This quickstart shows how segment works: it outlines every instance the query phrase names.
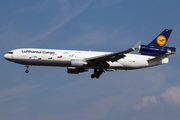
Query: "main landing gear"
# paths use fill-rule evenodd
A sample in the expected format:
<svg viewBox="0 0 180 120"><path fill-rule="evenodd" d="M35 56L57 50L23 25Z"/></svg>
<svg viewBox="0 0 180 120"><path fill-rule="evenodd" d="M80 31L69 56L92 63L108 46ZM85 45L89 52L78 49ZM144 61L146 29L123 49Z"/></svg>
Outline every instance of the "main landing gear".
<svg viewBox="0 0 180 120"><path fill-rule="evenodd" d="M92 78L96 77L98 79L100 76L104 71L105 70L99 69L100 70L94 69L94 74L91 75L91 79Z"/></svg>
<svg viewBox="0 0 180 120"><path fill-rule="evenodd" d="M28 68L29 70L29 65L24 66L26 67L25 73L28 73L29 72Z"/></svg>

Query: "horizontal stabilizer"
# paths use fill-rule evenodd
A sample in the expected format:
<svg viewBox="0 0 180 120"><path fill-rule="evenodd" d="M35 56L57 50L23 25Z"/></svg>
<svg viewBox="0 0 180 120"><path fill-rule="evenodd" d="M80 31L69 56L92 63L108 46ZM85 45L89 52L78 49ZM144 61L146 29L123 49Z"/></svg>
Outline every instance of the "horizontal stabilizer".
<svg viewBox="0 0 180 120"><path fill-rule="evenodd" d="M175 52L168 51L168 52L162 55L156 57L149 60L147 60L151 62L154 61L160 61L165 58L169 56L170 55L175 54Z"/></svg>

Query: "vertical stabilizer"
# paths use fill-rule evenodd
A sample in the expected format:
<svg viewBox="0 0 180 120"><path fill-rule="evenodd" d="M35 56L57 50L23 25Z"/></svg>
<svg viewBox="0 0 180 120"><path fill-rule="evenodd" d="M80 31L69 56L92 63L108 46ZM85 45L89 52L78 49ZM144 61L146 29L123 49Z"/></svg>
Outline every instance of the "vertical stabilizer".
<svg viewBox="0 0 180 120"><path fill-rule="evenodd" d="M148 44L148 46L159 47L165 46L172 31L171 29L166 29L156 37L152 42Z"/></svg>

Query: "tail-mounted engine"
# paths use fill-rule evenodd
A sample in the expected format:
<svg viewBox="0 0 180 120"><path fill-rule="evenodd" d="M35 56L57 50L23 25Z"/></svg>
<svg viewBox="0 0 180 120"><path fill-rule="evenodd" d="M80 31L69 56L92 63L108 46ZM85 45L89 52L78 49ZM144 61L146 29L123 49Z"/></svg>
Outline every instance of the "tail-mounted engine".
<svg viewBox="0 0 180 120"><path fill-rule="evenodd" d="M141 55L146 55L157 56L170 52L168 51L172 52L176 52L176 48L172 47L167 47L165 46L161 47L157 47L145 45L140 45L138 51L138 53L141 53Z"/></svg>

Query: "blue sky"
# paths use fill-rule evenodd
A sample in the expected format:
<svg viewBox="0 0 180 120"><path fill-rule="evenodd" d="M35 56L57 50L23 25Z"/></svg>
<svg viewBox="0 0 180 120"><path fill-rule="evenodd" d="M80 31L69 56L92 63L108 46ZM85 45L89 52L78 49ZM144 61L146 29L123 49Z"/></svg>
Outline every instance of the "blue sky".
<svg viewBox="0 0 180 120"><path fill-rule="evenodd" d="M117 120L121 119L132 120L136 119L141 120L153 120L151 119L166 120L172 119L176 120L180 118L180 86L179 52L180 38L179 34L180 30L180 0L151 0L147 1L143 0L80 0L76 1L72 0L38 0L34 1L30 0L18 0L14 1L6 0L1 0L0 3L0 61L1 69L0 80L0 119L7 120L30 120L34 119L39 120L47 120L51 119L56 120L62 119L63 120L93 120L108 120L110 119ZM167 45L172 46L177 48L177 54L169 56L170 60L168 64L155 67L131 71L125 71L121 70L113 72L107 72L98 80L89 78L93 71L91 70L87 73L76 75L67 74L66 68L58 67L43 67L31 66L29 74L24 74L25 66L6 61L2 56L8 51L13 49L30 47L35 48L67 49L105 51L110 51L115 52L123 50L133 46L138 41L142 41L142 44L147 44L165 29L173 29Z"/></svg>

